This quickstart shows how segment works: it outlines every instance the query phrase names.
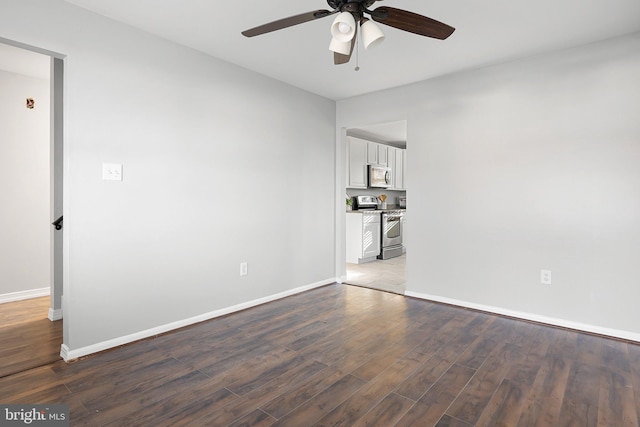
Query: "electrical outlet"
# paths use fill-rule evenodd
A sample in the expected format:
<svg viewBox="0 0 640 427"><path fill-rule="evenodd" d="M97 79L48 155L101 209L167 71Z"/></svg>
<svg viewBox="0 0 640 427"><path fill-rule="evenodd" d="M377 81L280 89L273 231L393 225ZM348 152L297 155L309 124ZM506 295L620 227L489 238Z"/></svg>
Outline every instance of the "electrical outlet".
<svg viewBox="0 0 640 427"><path fill-rule="evenodd" d="M248 274L248 263L246 262L241 262L240 265L240 276L244 276Z"/></svg>
<svg viewBox="0 0 640 427"><path fill-rule="evenodd" d="M540 275L541 284L551 285L551 271L549 270L541 270Z"/></svg>
<svg viewBox="0 0 640 427"><path fill-rule="evenodd" d="M103 163L103 174L102 176L103 180L107 180L122 181L122 176L123 164L117 164Z"/></svg>

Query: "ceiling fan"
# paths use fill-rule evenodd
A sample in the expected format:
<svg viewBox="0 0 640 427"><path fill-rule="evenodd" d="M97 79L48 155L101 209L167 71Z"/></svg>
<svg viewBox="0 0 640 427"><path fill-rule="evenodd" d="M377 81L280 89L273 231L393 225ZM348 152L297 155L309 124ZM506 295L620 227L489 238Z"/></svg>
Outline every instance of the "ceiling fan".
<svg viewBox="0 0 640 427"><path fill-rule="evenodd" d="M348 63L351 57L357 37L358 23L361 34L362 42L366 49L377 45L384 39L384 35L378 26L363 15L367 14L374 21L405 31L424 36L443 40L447 38L454 32L455 28L430 18L412 12L384 6L372 10L368 8L378 0L326 0L332 10L321 9L281 19L246 30L241 33L247 37L252 37L322 18L334 14L338 14L331 27L332 40L329 49L334 52L334 64L341 64Z"/></svg>

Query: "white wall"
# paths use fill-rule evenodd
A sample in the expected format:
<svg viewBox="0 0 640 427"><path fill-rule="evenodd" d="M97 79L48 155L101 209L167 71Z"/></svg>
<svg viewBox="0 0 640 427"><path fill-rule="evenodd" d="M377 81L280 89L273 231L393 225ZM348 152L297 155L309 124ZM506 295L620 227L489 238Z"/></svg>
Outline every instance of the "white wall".
<svg viewBox="0 0 640 427"><path fill-rule="evenodd" d="M46 288L50 287L50 202L49 183L50 179L49 152L49 81L0 70L0 255L0 295ZM25 100L30 97L35 99L35 109L27 109Z"/></svg>
<svg viewBox="0 0 640 427"><path fill-rule="evenodd" d="M0 36L65 54L65 231L67 262L63 304L65 319L64 343L75 356L106 343L112 346L121 337L305 286L330 281L334 276L334 196L335 103L284 84L105 19L58 0L16 1L4 1L0 24ZM102 162L124 164L123 182L101 180ZM239 262L248 261L249 276L239 277Z"/></svg>
<svg viewBox="0 0 640 427"><path fill-rule="evenodd" d="M407 290L414 294L585 325L640 340L640 261L640 84L640 33L632 35L547 55L448 76L397 89L341 101L337 105L337 128L348 128L367 120L374 123L408 118L408 189L412 223L407 245ZM540 269L552 270L552 286L540 285Z"/></svg>

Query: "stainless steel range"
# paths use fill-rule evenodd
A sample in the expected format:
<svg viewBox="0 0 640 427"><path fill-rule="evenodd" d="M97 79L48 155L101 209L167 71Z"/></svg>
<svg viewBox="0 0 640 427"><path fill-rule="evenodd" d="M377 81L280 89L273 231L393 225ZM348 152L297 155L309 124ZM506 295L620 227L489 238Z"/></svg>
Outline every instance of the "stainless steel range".
<svg viewBox="0 0 640 427"><path fill-rule="evenodd" d="M381 259L388 259L402 255L403 251L403 237L402 233L404 212L401 210L390 210L388 211L383 211L381 215L381 252L378 258Z"/></svg>
<svg viewBox="0 0 640 427"><path fill-rule="evenodd" d="M367 209L374 210L377 208L378 199L376 196L366 195L363 195L354 197L355 205L355 210L363 210Z"/></svg>

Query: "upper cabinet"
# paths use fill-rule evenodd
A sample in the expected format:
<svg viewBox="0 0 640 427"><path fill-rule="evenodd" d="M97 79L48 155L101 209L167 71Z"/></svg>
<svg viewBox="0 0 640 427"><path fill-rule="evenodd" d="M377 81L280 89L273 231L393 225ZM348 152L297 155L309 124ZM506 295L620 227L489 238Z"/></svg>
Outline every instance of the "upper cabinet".
<svg viewBox="0 0 640 427"><path fill-rule="evenodd" d="M347 157L346 161L347 169L347 188L355 188L366 189L368 186L367 166L371 164L386 166L392 169L392 187L389 189L400 190L405 190L405 168L406 150L382 144L364 140L355 137L347 136Z"/></svg>
<svg viewBox="0 0 640 427"><path fill-rule="evenodd" d="M405 168L406 150L404 149L388 146L388 165L391 169L392 175L392 186L389 188L392 190L405 190Z"/></svg>
<svg viewBox="0 0 640 427"><path fill-rule="evenodd" d="M405 166L406 150L397 148L395 148L395 156L393 170L393 175L394 177L393 182L394 189L405 190Z"/></svg>
<svg viewBox="0 0 640 427"><path fill-rule="evenodd" d="M346 161L347 167L347 188L367 188L367 148L368 142L366 141L351 137L347 137L347 157Z"/></svg>
<svg viewBox="0 0 640 427"><path fill-rule="evenodd" d="M367 160L368 164L380 165L384 166L388 166L388 150L389 146L373 142L368 142L367 147L368 152L367 155Z"/></svg>
<svg viewBox="0 0 640 427"><path fill-rule="evenodd" d="M378 164L378 157L377 144L373 142L368 142L367 145L367 163L370 164Z"/></svg>

